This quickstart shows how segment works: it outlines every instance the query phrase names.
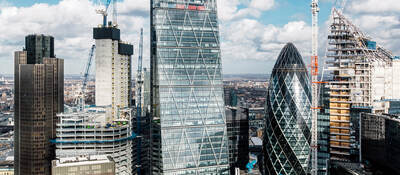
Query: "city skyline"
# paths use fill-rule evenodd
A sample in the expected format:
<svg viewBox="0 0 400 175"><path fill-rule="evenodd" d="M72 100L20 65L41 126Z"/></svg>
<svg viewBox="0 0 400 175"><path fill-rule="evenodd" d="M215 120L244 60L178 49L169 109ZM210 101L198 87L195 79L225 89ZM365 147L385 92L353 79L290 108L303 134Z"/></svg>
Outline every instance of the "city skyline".
<svg viewBox="0 0 400 175"><path fill-rule="evenodd" d="M231 174L264 175L286 175L399 174L400 132L400 69L400 4L394 0L320 0L132 0L0 0L0 27L0 52L0 174L5 173L44 175L81 174L134 175L227 175Z"/></svg>
<svg viewBox="0 0 400 175"><path fill-rule="evenodd" d="M219 10L219 19L221 27L221 49L222 53L223 73L227 74L238 73L269 73L280 49L287 42L293 42L299 49L304 58L308 58L311 52L310 43L311 36L307 34L311 32L309 6L309 1L304 0L293 2L286 0L279 1L275 0L218 0ZM1 33L9 33L8 35L0 34L0 51L0 74L11 74L14 70L7 64L12 64L12 50L20 50L23 46L23 38L26 34L41 33L52 35L57 39L55 49L63 48L57 56L65 58L66 74L78 74L82 72L92 41L90 33L91 29L101 23L100 16L94 13L94 5L86 0L81 1L73 0L52 1L46 0L33 1L21 0L12 1L8 0L0 0L0 25L5 26L14 26L19 29L11 31L9 27L0 28ZM381 3L376 0L363 1L355 0L349 2L345 9L345 15L349 16L364 31L369 34L379 43L390 50L396 55L400 54L400 49L395 47L400 41L395 38L400 22L396 17L400 13L395 11L400 7L394 0L389 0ZM129 42L135 45L135 54L137 50L137 45L139 38L140 27L144 27L144 67L149 67L149 0L143 0L137 1L125 0L119 2L119 27L126 32L123 36ZM320 57L324 56L327 31L325 25L328 21L331 8L334 2L333 0L321 0L320 5L320 36L321 40L320 49ZM38 17L28 16L30 12L45 11L47 15L38 12ZM373 23L364 23L371 18L375 19ZM249 24L244 28L239 28L243 23ZM251 31L252 35L242 35ZM309 59L303 59L308 65ZM134 62L133 71L137 67Z"/></svg>

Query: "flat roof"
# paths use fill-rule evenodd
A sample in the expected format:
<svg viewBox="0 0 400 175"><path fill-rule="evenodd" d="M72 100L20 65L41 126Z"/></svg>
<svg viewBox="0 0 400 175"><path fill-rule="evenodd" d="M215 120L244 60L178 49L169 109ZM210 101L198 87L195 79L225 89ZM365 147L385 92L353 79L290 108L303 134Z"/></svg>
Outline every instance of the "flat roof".
<svg viewBox="0 0 400 175"><path fill-rule="evenodd" d="M72 157L61 158L58 160L53 160L53 167L65 167L74 166L91 165L96 164L113 163L112 159L106 155L92 155L88 156L84 156Z"/></svg>

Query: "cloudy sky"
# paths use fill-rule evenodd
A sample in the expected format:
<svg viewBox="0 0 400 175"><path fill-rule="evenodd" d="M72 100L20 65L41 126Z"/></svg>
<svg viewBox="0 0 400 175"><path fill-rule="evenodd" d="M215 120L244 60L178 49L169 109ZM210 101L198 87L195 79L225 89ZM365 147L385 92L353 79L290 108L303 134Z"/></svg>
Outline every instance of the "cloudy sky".
<svg viewBox="0 0 400 175"><path fill-rule="evenodd" d="M277 56L284 43L293 42L298 48L307 63L311 52L311 33L310 0L218 0L218 12L220 23L222 56L224 73L270 73ZM41 33L55 36L55 52L57 57L65 59L65 74L78 74L82 72L88 56L89 49L94 42L92 38L92 28L102 22L102 17L95 13L96 5L98 0L0 0L0 74L13 74L13 51L21 50L24 45L24 37L29 34ZM396 55L400 55L400 3L396 0L348 0L344 13L362 30L377 41L381 45L390 50ZM144 47L145 68L149 65L149 0L120 0L118 4L118 21L122 39L134 44L137 50L140 28L144 27L145 35ZM320 57L323 58L326 45L327 24L332 6L336 5L335 0L320 0ZM136 64L137 55L132 58Z"/></svg>

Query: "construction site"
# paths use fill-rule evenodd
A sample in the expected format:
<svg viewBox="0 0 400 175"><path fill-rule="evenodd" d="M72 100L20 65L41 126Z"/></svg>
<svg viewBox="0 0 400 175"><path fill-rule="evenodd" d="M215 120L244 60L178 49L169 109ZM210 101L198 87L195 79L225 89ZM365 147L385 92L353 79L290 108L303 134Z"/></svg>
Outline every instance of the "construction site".
<svg viewBox="0 0 400 175"><path fill-rule="evenodd" d="M70 112L62 113L57 115L59 122L56 129L56 139L52 140L56 147L56 157L60 159L68 157L99 155L110 156L115 163L115 172L119 175L128 175L133 174L133 140L138 137L133 130L133 123L136 113L131 103L131 73L132 75L131 61L133 53L133 45L121 40L120 33L117 22L116 1L108 0L104 7L95 11L103 16L103 23L93 29L93 38L96 44L91 47L83 78L82 87L80 91L76 106L66 110ZM94 58L95 60L95 105L89 106L85 105L86 88L91 66ZM108 11L112 11L113 21L107 21Z"/></svg>
<svg viewBox="0 0 400 175"><path fill-rule="evenodd" d="M351 149L358 149L360 145L355 144L356 140L352 135L350 113L350 108L361 107L372 107L375 112L385 112L385 106L382 100L389 99L400 99L400 82L395 75L399 75L400 67L400 60L389 51L380 46L371 38L366 35L337 9L333 7L331 17L330 34L328 35L327 62L326 60L327 67L326 71L331 73L333 79L328 81L330 92L330 147L331 159L350 161Z"/></svg>
<svg viewBox="0 0 400 175"><path fill-rule="evenodd" d="M125 109L121 109L117 118L111 117L111 108L97 107L87 109L85 112L70 113L58 115L60 121L57 125L56 134L57 132L57 139L52 142L56 144L56 154L58 158L72 157L76 157L84 155L107 155L112 157L115 164L117 174L132 174L132 141L136 136L132 131L131 117L132 111L130 108Z"/></svg>

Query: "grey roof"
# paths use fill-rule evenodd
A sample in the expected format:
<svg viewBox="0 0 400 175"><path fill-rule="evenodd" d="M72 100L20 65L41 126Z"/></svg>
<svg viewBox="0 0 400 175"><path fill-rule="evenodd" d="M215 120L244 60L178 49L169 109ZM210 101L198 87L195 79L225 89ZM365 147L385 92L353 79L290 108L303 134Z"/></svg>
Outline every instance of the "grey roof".
<svg viewBox="0 0 400 175"><path fill-rule="evenodd" d="M253 145L262 146L262 140L260 138L256 137L251 137L251 141Z"/></svg>

